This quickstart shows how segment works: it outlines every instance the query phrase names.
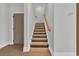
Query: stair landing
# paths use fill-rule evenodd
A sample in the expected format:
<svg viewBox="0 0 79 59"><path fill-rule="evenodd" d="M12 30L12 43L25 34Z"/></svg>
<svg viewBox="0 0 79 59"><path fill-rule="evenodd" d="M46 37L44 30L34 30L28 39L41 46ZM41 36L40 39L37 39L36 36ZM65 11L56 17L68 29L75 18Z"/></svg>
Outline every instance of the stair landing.
<svg viewBox="0 0 79 59"><path fill-rule="evenodd" d="M51 56L50 52L48 48L32 48L31 47L30 52L27 53L28 56Z"/></svg>

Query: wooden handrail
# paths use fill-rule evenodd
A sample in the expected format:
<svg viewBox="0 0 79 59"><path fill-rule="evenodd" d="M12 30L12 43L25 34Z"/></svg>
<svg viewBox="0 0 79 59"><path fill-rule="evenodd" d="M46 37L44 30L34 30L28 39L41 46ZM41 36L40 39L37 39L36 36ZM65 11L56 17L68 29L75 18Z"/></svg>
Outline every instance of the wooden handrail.
<svg viewBox="0 0 79 59"><path fill-rule="evenodd" d="M51 31L51 28L50 28L46 18L44 14L45 21L47 26L48 31Z"/></svg>

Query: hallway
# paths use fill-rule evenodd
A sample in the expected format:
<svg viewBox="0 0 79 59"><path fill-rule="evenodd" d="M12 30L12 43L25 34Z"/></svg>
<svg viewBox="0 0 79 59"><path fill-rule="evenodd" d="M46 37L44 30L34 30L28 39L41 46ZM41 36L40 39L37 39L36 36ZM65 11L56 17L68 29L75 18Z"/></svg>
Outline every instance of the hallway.
<svg viewBox="0 0 79 59"><path fill-rule="evenodd" d="M70 56L68 55L72 56L75 56L77 52L76 53L76 49L79 47L76 48L76 24L77 26L76 22L77 18L76 20L76 8L77 4L75 3L76 4L71 3L67 4L47 3L14 3L8 4L10 3L6 4L8 3L4 3L0 4L0 55L9 55L7 56L12 55L16 55L20 56L20 55L24 56L25 54L25 56L29 55L30 56L34 56L32 55L37 56L37 55L40 56L50 56L48 55L54 56L52 55L57 56ZM41 23L42 22L44 23ZM24 45L21 45L22 44Z"/></svg>

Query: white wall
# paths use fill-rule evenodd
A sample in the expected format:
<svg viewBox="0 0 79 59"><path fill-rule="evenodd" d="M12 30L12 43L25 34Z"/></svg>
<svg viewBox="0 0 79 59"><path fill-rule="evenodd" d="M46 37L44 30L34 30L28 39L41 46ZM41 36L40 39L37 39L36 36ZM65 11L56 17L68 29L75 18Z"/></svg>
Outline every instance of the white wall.
<svg viewBox="0 0 79 59"><path fill-rule="evenodd" d="M1 48L9 44L9 41L8 43L9 40L8 41L9 38L9 32L8 34L9 30L9 9L8 4L4 3L0 4L0 48Z"/></svg>
<svg viewBox="0 0 79 59"><path fill-rule="evenodd" d="M63 3L65 4L55 4L54 7L54 55L77 55L75 54L76 52L76 4L69 4L65 3L67 4Z"/></svg>
<svg viewBox="0 0 79 59"><path fill-rule="evenodd" d="M9 35L9 40L10 44L13 44L13 38L14 40L13 35L13 14L16 13L24 13L24 4L22 3L10 3L9 6L9 10L10 8L9 13L9 17L10 19L9 24L10 22L9 29L10 29L9 31L10 37Z"/></svg>
<svg viewBox="0 0 79 59"><path fill-rule="evenodd" d="M44 17L43 17L46 5L45 3L33 3L32 5L33 9L33 13L35 17L36 15L35 19L35 22L44 22ZM39 9L39 11L38 11L35 9ZM41 8L41 9L40 10L40 8Z"/></svg>
<svg viewBox="0 0 79 59"><path fill-rule="evenodd" d="M24 3L11 3L9 4L10 6L11 13L19 13L20 12L21 13L22 12L23 14L24 10Z"/></svg>
<svg viewBox="0 0 79 59"><path fill-rule="evenodd" d="M53 55L53 51L54 51L54 4L53 3L51 3L47 5L46 12L45 13L46 13L46 18L48 22L49 27L50 27L51 31L49 33L48 28L46 27L46 32L47 32L48 42L49 43L49 48L52 55ZM47 26L47 25L46 26Z"/></svg>
<svg viewBox="0 0 79 59"><path fill-rule="evenodd" d="M32 4L30 3L26 3L28 4L24 4L24 50L22 51L27 52L30 50L30 44L32 39L32 35L34 30L33 31L34 27L34 24L35 26L34 21L34 16L32 8Z"/></svg>
<svg viewBox="0 0 79 59"><path fill-rule="evenodd" d="M12 4L14 3L9 4L7 3L3 3L1 4L0 5L0 39L1 37L0 44L0 48L1 48L9 44L13 44L13 13L16 13L14 12L19 13L23 13L24 12L24 8L23 4L17 4L19 3Z"/></svg>

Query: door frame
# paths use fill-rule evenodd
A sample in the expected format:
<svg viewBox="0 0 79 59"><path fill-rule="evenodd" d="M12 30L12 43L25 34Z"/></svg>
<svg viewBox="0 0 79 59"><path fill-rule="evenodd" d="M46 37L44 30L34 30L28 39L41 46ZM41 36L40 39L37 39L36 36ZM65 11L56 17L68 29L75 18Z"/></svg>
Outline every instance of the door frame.
<svg viewBox="0 0 79 59"><path fill-rule="evenodd" d="M24 12L14 12L16 13L12 13L11 19L12 17L12 23L11 21L12 25L11 23L12 27L11 26L12 29L12 36L11 43L9 44L13 45L14 43L14 14L24 14Z"/></svg>

